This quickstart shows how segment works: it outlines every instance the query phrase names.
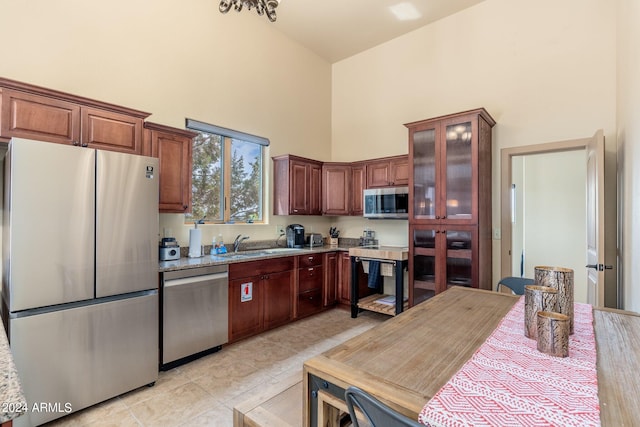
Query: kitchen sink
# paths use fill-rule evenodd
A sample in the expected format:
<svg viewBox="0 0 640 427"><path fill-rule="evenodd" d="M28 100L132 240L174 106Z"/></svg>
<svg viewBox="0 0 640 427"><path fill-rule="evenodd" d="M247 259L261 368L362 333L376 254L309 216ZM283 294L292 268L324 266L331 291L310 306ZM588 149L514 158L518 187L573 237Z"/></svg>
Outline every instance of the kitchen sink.
<svg viewBox="0 0 640 427"><path fill-rule="evenodd" d="M230 253L211 255L213 256L229 260L241 259L245 259L259 257L269 255L291 253L297 252L303 250L299 248L272 248L270 249L266 249L250 251L238 252L228 252Z"/></svg>
<svg viewBox="0 0 640 427"><path fill-rule="evenodd" d="M218 257L226 259L237 259L246 258L254 256L257 256L257 254L251 253L252 254L246 253L226 253L222 254L217 254L213 256Z"/></svg>
<svg viewBox="0 0 640 427"><path fill-rule="evenodd" d="M295 252L303 250L300 248L274 248L272 249L267 249L259 251L260 253L269 254Z"/></svg>

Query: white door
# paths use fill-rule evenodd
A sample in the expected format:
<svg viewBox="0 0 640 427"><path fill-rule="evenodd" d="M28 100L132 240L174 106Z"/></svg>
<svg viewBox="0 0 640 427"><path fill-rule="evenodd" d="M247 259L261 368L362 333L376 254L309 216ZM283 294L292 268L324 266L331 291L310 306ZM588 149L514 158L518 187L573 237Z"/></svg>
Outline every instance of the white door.
<svg viewBox="0 0 640 427"><path fill-rule="evenodd" d="M587 302L596 307L603 307L605 302L604 297L604 208L604 139L603 130L598 130L587 145L587 270Z"/></svg>

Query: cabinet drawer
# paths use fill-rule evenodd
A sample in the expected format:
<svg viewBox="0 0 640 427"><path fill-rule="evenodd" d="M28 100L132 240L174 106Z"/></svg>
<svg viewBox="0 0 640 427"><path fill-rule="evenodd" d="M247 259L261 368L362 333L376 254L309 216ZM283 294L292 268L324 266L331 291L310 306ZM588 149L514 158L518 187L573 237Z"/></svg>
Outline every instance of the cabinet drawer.
<svg viewBox="0 0 640 427"><path fill-rule="evenodd" d="M301 293L298 296L298 317L302 317L308 315L318 312L322 310L322 300L321 289L317 289Z"/></svg>
<svg viewBox="0 0 640 427"><path fill-rule="evenodd" d="M298 277L299 285L298 292L300 293L314 289L321 289L323 280L323 267L312 267L302 268L298 269Z"/></svg>
<svg viewBox="0 0 640 427"><path fill-rule="evenodd" d="M288 257L282 257L264 260L249 261L229 264L229 274L230 280L255 275L261 275L292 270L294 265L295 258L292 256Z"/></svg>
<svg viewBox="0 0 640 427"><path fill-rule="evenodd" d="M301 255L298 256L299 268L315 266L321 266L323 258L323 254L319 253L315 253L317 254Z"/></svg>

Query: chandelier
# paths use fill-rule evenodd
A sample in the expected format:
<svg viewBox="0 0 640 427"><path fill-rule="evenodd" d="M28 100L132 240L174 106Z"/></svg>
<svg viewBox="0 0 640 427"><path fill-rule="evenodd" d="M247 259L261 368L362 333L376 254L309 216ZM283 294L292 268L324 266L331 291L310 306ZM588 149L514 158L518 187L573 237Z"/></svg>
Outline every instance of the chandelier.
<svg viewBox="0 0 640 427"><path fill-rule="evenodd" d="M266 13L268 19L272 22L276 22L276 14L275 10L279 4L279 0L221 0L220 2L219 9L222 14L227 13L232 7L239 12L245 7L250 10L255 7L257 13L261 16Z"/></svg>

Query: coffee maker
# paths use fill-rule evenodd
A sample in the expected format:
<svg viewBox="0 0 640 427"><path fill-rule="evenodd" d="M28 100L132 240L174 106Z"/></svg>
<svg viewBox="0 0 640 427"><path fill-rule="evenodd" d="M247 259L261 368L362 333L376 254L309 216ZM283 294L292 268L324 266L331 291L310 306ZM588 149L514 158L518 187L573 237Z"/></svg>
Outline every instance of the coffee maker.
<svg viewBox="0 0 640 427"><path fill-rule="evenodd" d="M304 246L305 231L303 226L299 224L292 224L287 226L286 231L287 247L292 248L303 248Z"/></svg>

